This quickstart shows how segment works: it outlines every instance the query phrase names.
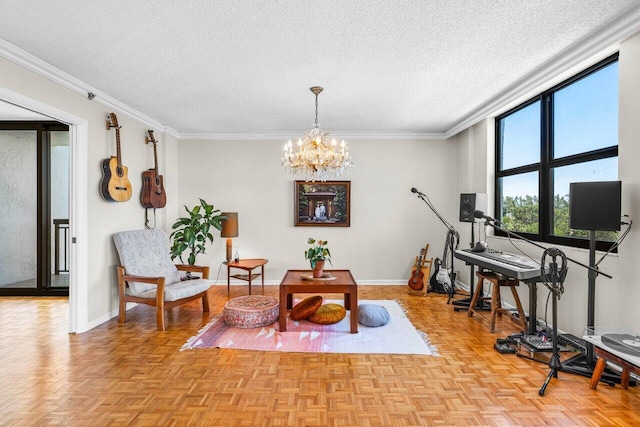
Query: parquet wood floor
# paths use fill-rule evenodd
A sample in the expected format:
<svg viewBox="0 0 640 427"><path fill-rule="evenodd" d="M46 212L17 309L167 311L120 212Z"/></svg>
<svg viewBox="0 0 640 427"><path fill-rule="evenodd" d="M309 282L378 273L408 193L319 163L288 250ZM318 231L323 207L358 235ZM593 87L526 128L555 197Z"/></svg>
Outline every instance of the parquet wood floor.
<svg viewBox="0 0 640 427"><path fill-rule="evenodd" d="M461 426L574 426L640 426L640 393L637 386L627 390L603 384L591 391L588 378L562 372L550 384L544 397L537 394L549 371L546 365L512 355L501 355L492 348L497 338L516 332L516 326L507 317L498 320L495 333L490 333L487 321L477 316L470 318L463 312L455 312L445 296L436 294L421 297L409 294L407 286L361 286L360 299L397 299L408 311L408 315L416 327L426 333L439 350L440 357L404 355L367 355L283 353L218 349L178 350L208 319L197 302L168 311L166 332L157 332L153 308L139 305L128 312L126 325L118 325L116 318L84 334L68 335L67 300L58 298L0 298L0 425L5 426L191 426ZM226 299L226 286L214 287L211 317L221 312ZM232 296L247 294L246 285L232 288ZM277 286L265 286L265 294L277 296Z"/></svg>

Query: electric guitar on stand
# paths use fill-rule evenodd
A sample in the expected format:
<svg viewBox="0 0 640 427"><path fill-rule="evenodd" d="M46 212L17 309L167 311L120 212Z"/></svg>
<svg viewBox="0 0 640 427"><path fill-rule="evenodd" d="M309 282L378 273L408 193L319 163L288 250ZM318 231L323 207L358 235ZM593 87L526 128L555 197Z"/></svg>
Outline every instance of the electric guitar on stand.
<svg viewBox="0 0 640 427"><path fill-rule="evenodd" d="M106 123L107 131L113 126L116 130L116 143L117 155L103 160L102 165L103 178L100 187L101 194L105 200L109 201L122 202L128 201L132 195L132 188L128 176L128 168L122 164L120 142L120 130L115 113L110 113L109 119Z"/></svg>
<svg viewBox="0 0 640 427"><path fill-rule="evenodd" d="M153 130L148 130L148 137L145 137L145 142L147 145L150 141L153 145L154 153L154 168L146 171L142 173L143 184L140 197L141 204L146 208L163 208L166 204L166 194L163 185L163 177L158 172L158 164L156 142L153 134Z"/></svg>
<svg viewBox="0 0 640 427"><path fill-rule="evenodd" d="M439 293L449 294L451 290L451 268L448 269L442 265L446 262L448 251L448 238L444 248L442 260L436 258L434 261L435 266L434 271L429 281L430 286L428 291Z"/></svg>

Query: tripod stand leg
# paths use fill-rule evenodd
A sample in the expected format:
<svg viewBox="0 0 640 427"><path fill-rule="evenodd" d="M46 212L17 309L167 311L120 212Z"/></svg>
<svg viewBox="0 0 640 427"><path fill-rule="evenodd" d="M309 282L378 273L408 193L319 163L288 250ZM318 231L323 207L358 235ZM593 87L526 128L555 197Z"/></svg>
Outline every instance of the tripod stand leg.
<svg viewBox="0 0 640 427"><path fill-rule="evenodd" d="M554 368L552 368L549 373L539 392L539 395L542 396L544 395L546 388L550 381L552 377L558 378L557 370Z"/></svg>

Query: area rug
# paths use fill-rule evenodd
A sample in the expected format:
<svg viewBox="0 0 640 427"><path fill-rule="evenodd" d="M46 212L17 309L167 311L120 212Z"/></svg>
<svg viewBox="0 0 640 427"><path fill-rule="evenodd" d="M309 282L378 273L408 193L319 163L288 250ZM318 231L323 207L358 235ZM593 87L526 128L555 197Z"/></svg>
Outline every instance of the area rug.
<svg viewBox="0 0 640 427"><path fill-rule="evenodd" d="M265 327L250 329L235 328L227 326L221 316L215 318L184 344L181 350L205 348L224 348L254 350L289 352L352 353L407 354L439 356L436 347L431 344L426 334L416 329L406 316L405 312L398 302L390 300L361 300L358 304L380 304L389 310L390 320L386 325L379 327L367 327L359 324L358 334L350 334L350 311L341 322L331 325L321 325L312 323L306 320L293 321L287 316L287 330L283 333L278 331L278 321ZM325 300L325 303L342 303L342 301Z"/></svg>

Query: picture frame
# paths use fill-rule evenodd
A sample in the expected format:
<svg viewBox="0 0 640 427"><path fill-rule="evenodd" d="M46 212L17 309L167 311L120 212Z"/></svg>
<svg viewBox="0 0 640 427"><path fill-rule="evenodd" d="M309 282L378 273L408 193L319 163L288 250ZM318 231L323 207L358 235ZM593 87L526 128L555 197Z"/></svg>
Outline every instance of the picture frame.
<svg viewBox="0 0 640 427"><path fill-rule="evenodd" d="M335 181L317 182L295 181L294 197L295 199L294 222L294 226L337 227L350 227L350 181Z"/></svg>

